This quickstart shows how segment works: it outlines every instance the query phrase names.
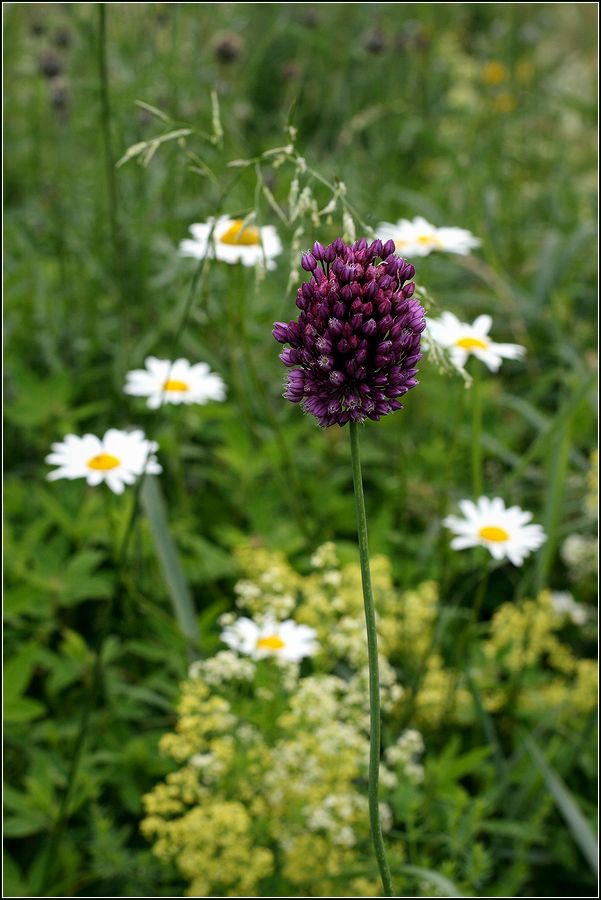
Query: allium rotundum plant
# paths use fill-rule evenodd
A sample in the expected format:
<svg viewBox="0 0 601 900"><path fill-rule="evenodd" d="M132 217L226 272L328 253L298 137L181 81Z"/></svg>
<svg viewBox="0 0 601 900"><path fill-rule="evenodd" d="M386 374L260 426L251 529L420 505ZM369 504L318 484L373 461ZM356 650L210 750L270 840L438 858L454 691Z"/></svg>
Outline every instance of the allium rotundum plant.
<svg viewBox="0 0 601 900"><path fill-rule="evenodd" d="M338 425L370 419L378 420L384 415L402 408L401 397L416 384L417 364L420 358L420 338L425 326L424 310L414 296L415 286L411 280L416 272L413 265L395 255L394 241L369 243L364 238L349 246L339 238L326 248L316 242L312 252L303 254L301 266L312 276L298 291L296 303L301 311L297 321L275 323L273 334L277 341L289 344L279 357L291 369L284 398L302 404L305 411L314 415L322 426Z"/></svg>
<svg viewBox="0 0 601 900"><path fill-rule="evenodd" d="M338 238L327 247L315 242L312 252L303 254L301 266L312 277L299 288L296 302L301 312L297 321L275 323L273 334L277 341L290 345L281 353L282 362L291 369L284 397L299 404L325 427L349 424L358 536L368 646L370 718L369 809L372 840L385 896L395 896L383 839L378 795L380 762L380 689L376 621L370 569L366 518L358 439L358 424L368 419L376 420L402 407L401 398L415 385L422 333L426 326L423 307L414 296L414 266L396 255L394 240L369 242L363 238L350 245Z"/></svg>

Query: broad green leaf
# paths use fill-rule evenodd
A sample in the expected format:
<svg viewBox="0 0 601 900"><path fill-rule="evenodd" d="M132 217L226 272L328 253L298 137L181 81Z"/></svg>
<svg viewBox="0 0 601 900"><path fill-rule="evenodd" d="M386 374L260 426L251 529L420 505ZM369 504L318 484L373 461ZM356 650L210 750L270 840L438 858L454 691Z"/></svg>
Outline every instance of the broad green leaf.
<svg viewBox="0 0 601 900"><path fill-rule="evenodd" d="M191 651L195 656L199 635L193 601L169 527L166 505L161 492L158 479L152 476L146 476L140 493L141 505L146 515L151 531L158 560L172 603L175 615L183 635L188 639Z"/></svg>

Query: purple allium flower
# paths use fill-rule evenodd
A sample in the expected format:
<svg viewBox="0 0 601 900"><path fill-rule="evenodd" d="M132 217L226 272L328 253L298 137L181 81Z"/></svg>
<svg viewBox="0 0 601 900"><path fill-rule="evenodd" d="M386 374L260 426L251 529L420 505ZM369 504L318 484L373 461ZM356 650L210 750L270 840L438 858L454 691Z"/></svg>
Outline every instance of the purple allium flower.
<svg viewBox="0 0 601 900"><path fill-rule="evenodd" d="M426 325L423 308L413 294L416 286L409 280L416 274L413 265L395 255L395 242L375 240L371 245L364 238L349 246L338 237L330 246L314 244L311 252L303 255L301 266L311 274L311 280L301 285L295 302L301 311L297 321L275 323L273 334L276 340L290 345L279 355L285 365L291 368L284 397L296 403L301 402L305 411L315 415L322 426L343 425L350 421L379 420L381 416L402 408L399 398L417 384L416 365L421 357L420 340Z"/></svg>

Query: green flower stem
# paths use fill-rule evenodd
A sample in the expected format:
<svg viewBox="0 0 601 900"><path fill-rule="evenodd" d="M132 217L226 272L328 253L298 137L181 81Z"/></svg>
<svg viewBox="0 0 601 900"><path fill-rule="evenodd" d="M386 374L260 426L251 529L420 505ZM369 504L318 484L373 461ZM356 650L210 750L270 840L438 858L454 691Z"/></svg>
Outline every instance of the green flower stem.
<svg viewBox="0 0 601 900"><path fill-rule="evenodd" d="M374 850L384 890L384 895L388 897L394 896L390 871L385 850L380 819L379 802L380 732L380 692L376 621L370 571L366 514L359 452L358 427L356 423L349 422L358 536L368 647L370 712L370 740L369 781L368 790L370 823Z"/></svg>
<svg viewBox="0 0 601 900"><path fill-rule="evenodd" d="M480 378L480 370L476 369L473 376L473 380L471 389L472 393L472 422L471 445L472 477L472 483L474 500L481 496L483 491L482 432L482 400Z"/></svg>

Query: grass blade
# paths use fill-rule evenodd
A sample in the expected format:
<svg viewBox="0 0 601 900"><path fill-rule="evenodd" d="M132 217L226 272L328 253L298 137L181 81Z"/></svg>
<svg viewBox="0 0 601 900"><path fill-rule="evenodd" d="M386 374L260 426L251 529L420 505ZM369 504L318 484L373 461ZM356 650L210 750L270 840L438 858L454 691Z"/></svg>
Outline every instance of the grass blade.
<svg viewBox="0 0 601 900"><path fill-rule="evenodd" d="M404 865L402 866L394 867L394 871L414 876L420 879L426 880L440 891L442 896L461 898L466 896L459 891L456 885L444 876L434 870L411 865Z"/></svg>
<svg viewBox="0 0 601 900"><path fill-rule="evenodd" d="M182 567L177 550L169 528L166 503L163 498L157 477L146 475L140 493L140 502L150 527L160 568L172 603L176 619L183 634L189 642L191 654L197 657L199 636L193 600Z"/></svg>
<svg viewBox="0 0 601 900"><path fill-rule="evenodd" d="M524 735L524 744L540 770L549 791L552 795L559 811L564 819L575 841L587 860L592 871L596 876L598 872L598 862L597 839L589 823L583 814L574 797L560 777L549 764L538 746L529 735Z"/></svg>

